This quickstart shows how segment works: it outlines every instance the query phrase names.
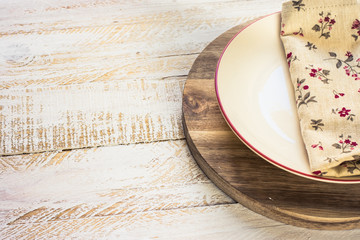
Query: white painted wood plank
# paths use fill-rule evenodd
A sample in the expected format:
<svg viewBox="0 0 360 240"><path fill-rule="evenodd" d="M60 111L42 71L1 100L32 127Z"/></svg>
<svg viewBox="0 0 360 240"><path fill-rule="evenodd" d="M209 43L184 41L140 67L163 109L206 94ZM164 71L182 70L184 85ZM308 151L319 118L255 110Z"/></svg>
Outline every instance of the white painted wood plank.
<svg viewBox="0 0 360 240"><path fill-rule="evenodd" d="M22 88L0 90L0 154L16 154L26 152L39 152L53 150L135 143L140 142L147 142L172 139L180 139L184 137L181 121L181 108L182 92L185 78L172 80L160 81L112 81L105 83L92 83L77 85L67 85L54 87Z"/></svg>
<svg viewBox="0 0 360 240"><path fill-rule="evenodd" d="M38 223L43 223L51 221L69 221L75 219L104 217L125 214L138 213L152 211L162 211L166 210L217 205L227 203L234 203L231 199L225 195L211 183L198 182L198 183L163 186L157 186L153 187L102 191L94 191L91 199L89 194L82 199L73 199L60 200L62 204L50 203L43 203L41 207L21 207L19 212L15 213L8 209L3 209L4 213L4 224L11 225Z"/></svg>
<svg viewBox="0 0 360 240"><path fill-rule="evenodd" d="M291 239L298 240L321 239L357 239L360 235L360 230L344 231L321 231L304 229L285 225L263 217L261 217L237 204L166 210L162 211L152 211L139 213L123 214L107 217L77 219L69 221L51 221L44 223L35 223L27 224L9 225L4 228L0 229L0 235L7 239L64 239L68 238L75 239L197 239L210 239L208 240L227 239L278 240L284 240Z"/></svg>
<svg viewBox="0 0 360 240"><path fill-rule="evenodd" d="M17 41L11 38L5 40L0 37L0 42L3 40L3 48L6 49L0 56L0 68L0 88L28 88L46 86L63 85L84 83L129 80L160 80L182 76L186 76L193 62L196 58L198 54L193 52L186 55L181 55L183 50L176 49L174 46L168 46L170 49L163 49L163 54L174 54L174 56L163 56L147 57L146 50L142 49L140 45L138 49L132 44L119 44L107 50L99 50L93 51L89 48L85 46L86 50L80 51L78 46L74 44L70 44L64 52L55 52L62 49L54 44L43 52L27 49L30 40L25 40L28 42ZM41 45L42 39L33 39ZM123 49L127 51L131 51L131 53L120 53Z"/></svg>
<svg viewBox="0 0 360 240"><path fill-rule="evenodd" d="M144 23L150 21L155 21L164 17L171 21L171 15L186 14L190 18L200 20L216 18L219 16L226 16L233 19L246 16L259 16L270 12L279 11L284 0L261 0L239 1L227 1L225 2L220 0L210 1L203 0L199 1L168 1L164 0L152 1L115 1L83 0L75 2L70 0L54 1L26 0L28 1L14 0L10 2L2 1L0 31L14 33L68 28L69 26L82 27L91 25L102 26L112 24L116 22L137 20L137 22ZM7 26L11 26L10 30ZM193 26L186 26L190 28Z"/></svg>
<svg viewBox="0 0 360 240"><path fill-rule="evenodd" d="M133 4L108 3L108 8L102 9L103 4L85 2L85 6L74 7L82 13L77 13L74 21L69 22L64 11L73 11L71 7L65 5L54 10L45 10L52 3L48 2L43 10L31 14L24 11L26 5L16 10L8 11L5 15L10 13L8 25L2 22L4 31L0 38L0 45L3 50L0 54L1 75L0 82L1 87L23 87L32 84L59 83L63 84L105 80L110 77L115 80L124 79L157 79L169 76L186 75L197 54L212 40L227 29L263 13L259 9L257 14L242 2L213 3L209 6L197 3L177 3L149 4L140 5L138 10ZM20 32L13 34L14 25L24 27L18 23L19 19L11 15L15 12L22 13L30 17L36 16L40 22L45 18L46 27L52 25L46 14L56 17L66 17L53 25L63 27L59 29L48 29L35 25L35 29L31 29L26 33ZM128 16L113 10L119 7L127 9L126 5L135 13ZM268 13L279 9L280 5L264 1L270 7L262 9ZM111 14L115 14L114 18L121 18L99 26L98 20L111 18ZM185 53L187 57L176 59L163 56L177 56ZM94 17L94 11L104 17ZM76 21L82 20L82 25L76 26ZM12 9L17 4L5 6ZM150 9L142 12L146 5ZM61 11L57 15L53 11Z"/></svg>
<svg viewBox="0 0 360 240"><path fill-rule="evenodd" d="M14 5L4 5L8 10L3 17L9 22L2 24L4 32L0 38L0 45L4 50L0 55L1 74L0 79L0 86L7 89L1 91L0 104L3 108L0 117L3 121L0 127L0 154L14 154L72 148L89 147L173 139L178 139L183 137L180 121L180 111L181 94L174 94L175 100L172 109L178 108L176 113L163 111L160 117L156 109L145 110L136 114L128 112L129 108L122 112L119 106L131 105L137 99L130 99L124 92L134 93L134 89L127 89L127 82L121 84L115 83L117 97L111 100L119 102L117 110L109 112L100 110L109 108L109 102L103 101L105 95L109 93L107 83L103 85L99 84L96 93L84 91L88 87L92 88L94 82L138 80L137 84L162 80L166 81L163 87L167 96L175 91L166 90L166 85L176 84L173 80L181 78L181 85L192 63L203 47L228 25L232 26L244 20L244 16L240 19L234 18L237 13L233 10L235 2L211 2L212 6L201 7L198 3L179 3L171 4L164 2L155 8L154 4L146 3L147 8L141 5L139 12L138 3L126 3L87 1L77 5L66 1L58 3L50 2L42 2L36 7L37 11L31 11L34 0L31 5L25 4L14 10ZM118 6L138 14L121 16L126 21L114 21L105 25L99 25L93 15L95 10L104 13L109 11L119 17L114 11ZM27 21L43 19L51 13L59 22L46 21L47 26L64 26L60 28L42 28L35 24L36 29L13 31L13 26L24 27L19 21L21 12L25 14ZM64 12L79 11L75 21L70 23L61 17L67 16ZM57 87L53 90L53 86L78 83L92 84L83 86L73 86L71 92L65 87ZM150 102L145 106L140 103L137 109L161 105L159 101L154 104ZM66 103L77 103L83 109L74 113L73 107ZM222 7L224 11L217 11L214 15L212 8ZM151 89L157 94L164 94L163 90ZM211 14L211 18L202 18ZM44 98L50 97L49 102ZM244 6L239 5L241 11ZM107 14L105 19L111 18Z"/></svg>
<svg viewBox="0 0 360 240"><path fill-rule="evenodd" d="M12 204L17 202L22 203L27 203L31 206L36 203L43 203L43 199L57 201L65 192L71 193L71 197L82 198L87 194L96 190L100 191L140 188L185 184L197 182L209 182L205 176L198 167L191 155L184 140L157 142L145 144L136 144L107 147L83 149L61 152L48 152L44 153L8 156L0 158L1 163L0 187L1 196L0 201L4 201L0 206L5 207L7 203Z"/></svg>
<svg viewBox="0 0 360 240"><path fill-rule="evenodd" d="M53 221L61 221L84 218L89 218L158 210L163 210L232 203L233 201L213 185L200 170L191 155L184 140L143 144L73 150L72 151L9 156L0 158L1 165L0 184L0 209L3 214L3 225L23 224Z"/></svg>

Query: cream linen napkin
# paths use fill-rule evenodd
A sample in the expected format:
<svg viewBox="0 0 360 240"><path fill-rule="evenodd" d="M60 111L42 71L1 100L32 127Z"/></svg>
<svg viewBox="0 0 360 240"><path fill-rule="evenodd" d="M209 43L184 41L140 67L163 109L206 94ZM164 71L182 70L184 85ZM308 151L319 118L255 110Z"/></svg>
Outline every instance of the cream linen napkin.
<svg viewBox="0 0 360 240"><path fill-rule="evenodd" d="M303 139L308 155L312 172L317 175L338 177L360 175L360 124L360 6L356 0L298 0L284 3L281 15L281 38L283 43L291 77L294 88L300 123Z"/></svg>

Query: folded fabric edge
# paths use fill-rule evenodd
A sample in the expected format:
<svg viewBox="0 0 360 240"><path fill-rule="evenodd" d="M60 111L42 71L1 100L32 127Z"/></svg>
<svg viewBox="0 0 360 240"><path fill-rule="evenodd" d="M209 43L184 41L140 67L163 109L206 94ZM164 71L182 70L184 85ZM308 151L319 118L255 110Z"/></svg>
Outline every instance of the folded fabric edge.
<svg viewBox="0 0 360 240"><path fill-rule="evenodd" d="M360 175L360 153L352 156L346 156L339 159L334 160L327 168L311 168L313 174L321 176L330 177L347 177L351 176ZM315 1L311 2L299 0L300 1L290 1L283 3L283 10L281 13L281 24L284 17L283 14L290 14L298 12L303 14L303 16L306 16L306 10L312 10L308 13L310 13L314 10L324 8L345 7L354 6L359 7L360 0L343 0L326 2L321 0L316 2ZM294 35L292 34L285 34L283 31L280 35L281 38ZM323 160L326 161L327 159Z"/></svg>
<svg viewBox="0 0 360 240"><path fill-rule="evenodd" d="M344 158L341 160L337 160L336 164L331 166L332 167L316 170L315 169L312 173L316 175L322 176L333 177L337 177L341 178L342 177L346 177L358 175L360 174L360 152L359 155L354 155L349 158L349 157ZM331 157L327 160L332 161Z"/></svg>
<svg viewBox="0 0 360 240"><path fill-rule="evenodd" d="M306 4L301 0L296 1L292 1L284 2L282 5L282 11L283 13L292 12L298 12L302 11L318 9L325 8L339 7L348 6L359 5L360 1L360 0L338 0L333 4L329 4L329 1L312 1L310 5L306 3Z"/></svg>

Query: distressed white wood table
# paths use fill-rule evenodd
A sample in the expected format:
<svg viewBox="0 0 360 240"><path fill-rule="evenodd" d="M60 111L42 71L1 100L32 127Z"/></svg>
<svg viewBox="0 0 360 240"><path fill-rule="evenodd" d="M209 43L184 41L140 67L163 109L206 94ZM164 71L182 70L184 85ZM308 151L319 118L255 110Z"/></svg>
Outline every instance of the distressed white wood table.
<svg viewBox="0 0 360 240"><path fill-rule="evenodd" d="M0 7L0 239L356 239L360 238L360 230L342 231L317 231L285 225L252 212L222 193L198 168L186 145L181 120L182 90L193 61L209 42L225 31L249 20L281 9L282 0L249 0L227 1L218 0L184 1L159 0L155 1L74 0L15 0L11 1L1 0Z"/></svg>

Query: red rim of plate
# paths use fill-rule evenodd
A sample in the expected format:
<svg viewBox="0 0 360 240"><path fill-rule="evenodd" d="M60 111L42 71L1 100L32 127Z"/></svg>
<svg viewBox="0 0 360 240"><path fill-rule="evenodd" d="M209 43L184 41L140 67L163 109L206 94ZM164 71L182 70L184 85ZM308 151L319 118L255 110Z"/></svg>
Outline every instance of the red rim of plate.
<svg viewBox="0 0 360 240"><path fill-rule="evenodd" d="M264 16L260 18L248 25L243 28L229 41L224 49L221 54L217 64L215 75L215 88L217 100L222 113L225 119L231 128L242 141L252 150L257 154L266 160L279 167L287 170L298 175L303 176L310 178L318 179L325 182L356 182L360 183L360 180L344 179L338 179L321 177L316 175L308 174L288 167L272 159L261 152L243 137L230 120L226 113L224 109L219 95L218 84L218 74L220 62L228 47L236 37L246 29L255 23L263 19L272 15L280 13L281 12L276 12Z"/></svg>

